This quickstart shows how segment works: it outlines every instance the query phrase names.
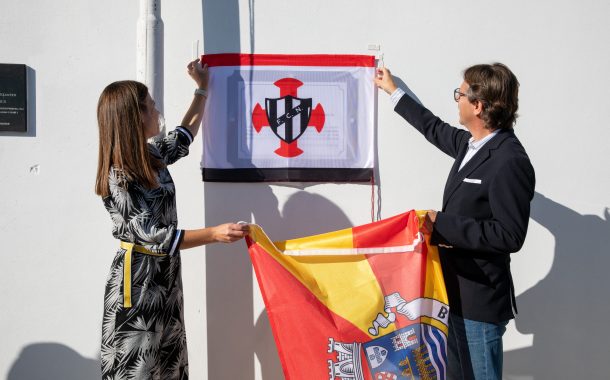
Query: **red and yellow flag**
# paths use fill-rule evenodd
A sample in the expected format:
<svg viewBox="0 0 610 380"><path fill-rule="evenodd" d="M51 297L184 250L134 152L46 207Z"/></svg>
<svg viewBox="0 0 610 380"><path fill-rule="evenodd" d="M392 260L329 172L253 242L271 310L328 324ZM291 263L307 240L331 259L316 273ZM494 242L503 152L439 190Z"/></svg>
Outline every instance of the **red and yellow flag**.
<svg viewBox="0 0 610 380"><path fill-rule="evenodd" d="M449 308L437 250L428 244L429 237L422 234L419 228L424 212L411 211L394 217L365 225L319 235L273 243L259 226L253 225L247 244L265 304L286 379L348 379L352 380L377 379L445 379L447 322Z"/></svg>

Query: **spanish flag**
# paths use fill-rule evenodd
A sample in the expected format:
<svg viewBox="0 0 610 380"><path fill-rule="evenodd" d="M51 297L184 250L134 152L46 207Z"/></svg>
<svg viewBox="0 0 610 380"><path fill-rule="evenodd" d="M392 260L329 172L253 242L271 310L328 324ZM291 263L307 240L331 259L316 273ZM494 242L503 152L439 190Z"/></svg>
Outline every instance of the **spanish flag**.
<svg viewBox="0 0 610 380"><path fill-rule="evenodd" d="M421 379L445 379L447 323L449 308L437 249L429 244L429 237L419 231L424 212L411 211L390 218L365 225L308 237L273 243L259 226L253 225L247 244L267 311L286 379L348 379L352 380Z"/></svg>

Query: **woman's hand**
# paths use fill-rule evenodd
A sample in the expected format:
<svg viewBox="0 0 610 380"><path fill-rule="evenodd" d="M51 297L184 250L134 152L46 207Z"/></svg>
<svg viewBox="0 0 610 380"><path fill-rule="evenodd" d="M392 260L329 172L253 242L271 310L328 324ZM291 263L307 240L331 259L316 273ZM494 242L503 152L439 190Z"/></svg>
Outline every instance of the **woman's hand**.
<svg viewBox="0 0 610 380"><path fill-rule="evenodd" d="M395 84L392 76L390 70L384 67L376 69L376 75L374 81L376 85L387 93L392 94L397 88L396 84Z"/></svg>
<svg viewBox="0 0 610 380"><path fill-rule="evenodd" d="M243 238L249 233L249 227L247 224L229 223L224 224L213 227L213 238L215 242L229 243L234 242Z"/></svg>
<svg viewBox="0 0 610 380"><path fill-rule="evenodd" d="M207 97L203 94L196 92L196 93L190 106L182 120L181 126L187 128L191 133L194 138L196 136L200 127L203 116L206 99ZM207 91L209 76L207 64L202 66L198 58L187 65L187 71L189 75L197 84L198 88Z"/></svg>
<svg viewBox="0 0 610 380"><path fill-rule="evenodd" d="M209 77L208 68L207 64L202 66L200 60L196 59L187 65L187 71L190 77L196 82L199 89L207 90L208 83Z"/></svg>
<svg viewBox="0 0 610 380"><path fill-rule="evenodd" d="M218 226L192 230L185 230L184 237L180 246L180 249L186 249L217 242L230 243L244 238L249 232L249 225L240 223L227 223Z"/></svg>

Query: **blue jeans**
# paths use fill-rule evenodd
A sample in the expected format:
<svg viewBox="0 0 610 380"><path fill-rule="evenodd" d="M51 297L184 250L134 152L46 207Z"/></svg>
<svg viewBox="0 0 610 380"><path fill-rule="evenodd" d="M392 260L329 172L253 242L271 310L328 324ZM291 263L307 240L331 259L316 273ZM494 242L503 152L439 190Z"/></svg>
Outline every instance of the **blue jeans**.
<svg viewBox="0 0 610 380"><path fill-rule="evenodd" d="M469 320L450 313L449 320L448 349L447 380L502 380L503 349L502 339L508 320L498 324Z"/></svg>

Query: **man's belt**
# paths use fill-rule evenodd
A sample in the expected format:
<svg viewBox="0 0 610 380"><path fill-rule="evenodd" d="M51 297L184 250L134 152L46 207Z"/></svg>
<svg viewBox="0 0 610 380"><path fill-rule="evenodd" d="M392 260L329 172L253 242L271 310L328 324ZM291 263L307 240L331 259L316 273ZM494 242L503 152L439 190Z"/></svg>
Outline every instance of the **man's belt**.
<svg viewBox="0 0 610 380"><path fill-rule="evenodd" d="M155 256L167 256L164 254L155 253L149 250L142 246L122 241L121 240L120 247L125 250L124 261L124 280L123 278L124 286L124 308L132 308L131 297L131 275L132 253L135 252L148 255Z"/></svg>

